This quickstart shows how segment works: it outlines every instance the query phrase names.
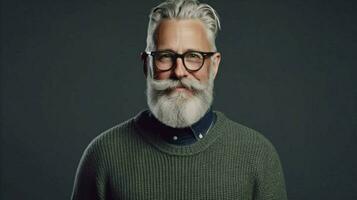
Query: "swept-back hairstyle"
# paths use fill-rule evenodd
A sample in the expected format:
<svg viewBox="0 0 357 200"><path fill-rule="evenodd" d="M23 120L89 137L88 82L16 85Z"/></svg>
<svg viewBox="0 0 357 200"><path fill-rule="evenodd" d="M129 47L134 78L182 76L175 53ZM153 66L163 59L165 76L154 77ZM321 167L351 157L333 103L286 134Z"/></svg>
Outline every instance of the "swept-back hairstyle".
<svg viewBox="0 0 357 200"><path fill-rule="evenodd" d="M209 41L211 44L212 51L216 51L215 39L218 31L220 28L220 23L219 18L217 13L211 6L207 4L201 3L197 0L167 0L152 9L149 17L149 21L147 35L147 42L146 51L154 51L156 48L156 36L155 32L162 19L197 19L201 21L206 28L206 30Z"/></svg>

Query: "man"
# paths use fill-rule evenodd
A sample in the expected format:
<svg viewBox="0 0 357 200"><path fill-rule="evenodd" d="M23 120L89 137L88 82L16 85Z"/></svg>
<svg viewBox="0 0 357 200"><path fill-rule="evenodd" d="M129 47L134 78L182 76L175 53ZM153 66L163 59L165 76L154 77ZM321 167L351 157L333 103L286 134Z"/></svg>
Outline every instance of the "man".
<svg viewBox="0 0 357 200"><path fill-rule="evenodd" d="M211 109L213 97L213 85L218 69L221 57L215 46L215 39L220 23L215 10L207 4L201 4L195 0L169 0L152 9L149 21L146 50L142 55L147 83L147 98L149 109L141 112L135 117L106 131L93 140L84 153L78 168L72 198L84 200L99 199L152 199L156 200L221 199L260 200L279 199L287 199L283 175L278 155L270 142L257 132L230 120L222 113Z"/></svg>

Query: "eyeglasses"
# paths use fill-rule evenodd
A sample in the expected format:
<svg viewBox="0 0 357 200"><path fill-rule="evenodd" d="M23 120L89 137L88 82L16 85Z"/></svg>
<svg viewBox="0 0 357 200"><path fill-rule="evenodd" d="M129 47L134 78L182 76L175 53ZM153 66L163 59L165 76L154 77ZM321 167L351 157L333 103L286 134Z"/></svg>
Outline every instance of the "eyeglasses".
<svg viewBox="0 0 357 200"><path fill-rule="evenodd" d="M145 56L151 55L153 58L153 64L156 69L162 72L164 71L168 71L175 67L177 58L181 58L183 62L183 64L186 70L190 72L194 72L200 70L204 64L206 58L210 57L216 53L217 52L208 52L192 51L188 51L182 54L180 54L170 51L165 50L165 51L144 52L142 53L147 55Z"/></svg>

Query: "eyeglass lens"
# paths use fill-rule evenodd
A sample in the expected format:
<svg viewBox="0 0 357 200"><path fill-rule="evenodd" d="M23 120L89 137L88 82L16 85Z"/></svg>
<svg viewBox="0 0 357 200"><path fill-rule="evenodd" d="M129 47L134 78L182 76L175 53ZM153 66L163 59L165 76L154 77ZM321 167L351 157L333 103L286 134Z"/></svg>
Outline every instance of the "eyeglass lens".
<svg viewBox="0 0 357 200"><path fill-rule="evenodd" d="M177 54L170 52L157 52L154 57L155 66L160 70L168 70L172 68L175 64L176 60L179 56ZM187 69L192 70L198 70L203 64L204 60L204 56L198 52L186 52L183 56L183 63Z"/></svg>

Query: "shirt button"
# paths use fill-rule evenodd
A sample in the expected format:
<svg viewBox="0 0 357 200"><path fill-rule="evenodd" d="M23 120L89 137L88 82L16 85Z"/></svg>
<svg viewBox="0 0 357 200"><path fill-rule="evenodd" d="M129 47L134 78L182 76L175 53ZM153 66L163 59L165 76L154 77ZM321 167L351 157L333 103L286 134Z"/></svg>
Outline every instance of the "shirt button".
<svg viewBox="0 0 357 200"><path fill-rule="evenodd" d="M177 141L176 140L179 138L177 136L173 136L173 140Z"/></svg>
<svg viewBox="0 0 357 200"><path fill-rule="evenodd" d="M199 134L199 138L202 139L203 137L203 135L201 134Z"/></svg>

